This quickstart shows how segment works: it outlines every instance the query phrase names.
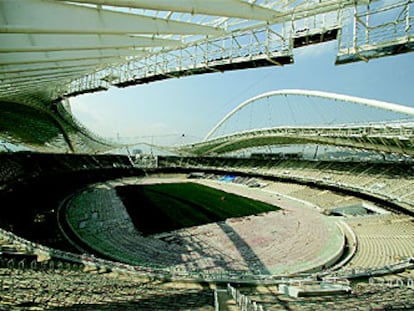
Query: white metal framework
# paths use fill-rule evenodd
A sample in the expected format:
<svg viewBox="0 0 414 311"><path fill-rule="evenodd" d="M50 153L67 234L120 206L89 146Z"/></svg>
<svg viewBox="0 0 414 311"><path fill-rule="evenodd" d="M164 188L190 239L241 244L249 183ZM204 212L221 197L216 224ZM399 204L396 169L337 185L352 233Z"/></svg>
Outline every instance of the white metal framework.
<svg viewBox="0 0 414 311"><path fill-rule="evenodd" d="M413 0L194 0L0 0L0 102L36 105L53 113L62 100L80 94L106 90L111 87L125 87L175 77L267 66L281 66L293 63L293 48L338 39L338 55L335 63L339 64L411 51L414 47L413 19ZM0 136L4 138L10 134L3 131ZM68 137L63 126L61 135ZM76 150L76 143L69 149Z"/></svg>
<svg viewBox="0 0 414 311"><path fill-rule="evenodd" d="M341 63L410 51L413 47L413 2L405 0L379 1L323 0L319 1L263 0L213 0L209 1L195 0L118 0L48 0L0 0L0 80L0 97L21 101L29 94L42 94L43 98L58 99L83 93L107 89L112 86L122 87L185 75L272 65L285 65L293 62L292 53L293 48L339 38L340 42L337 63Z"/></svg>
<svg viewBox="0 0 414 311"><path fill-rule="evenodd" d="M410 121L382 122L368 122L364 124L348 124L316 126L278 126L267 128L260 128L242 131L213 138L214 134L233 116L239 112L245 107L265 98L295 95L306 97L325 98L340 102L345 102L377 108L414 117L414 108L376 100L326 92L305 90L277 90L264 93L247 100L236 107L214 126L202 142L182 146L172 149L174 152L186 155L198 155L221 154L266 145L311 144L323 144L384 152L404 154L414 157L414 122Z"/></svg>
<svg viewBox="0 0 414 311"><path fill-rule="evenodd" d="M296 127L279 127L245 131L220 137L199 143L174 148L170 148L170 151L183 155L189 156L193 155L198 156L226 154L231 152L238 151L255 147L281 145L302 145L306 144L329 145L381 152L400 154L414 156L414 122L408 123L391 123L383 124L383 123L352 126Z"/></svg>

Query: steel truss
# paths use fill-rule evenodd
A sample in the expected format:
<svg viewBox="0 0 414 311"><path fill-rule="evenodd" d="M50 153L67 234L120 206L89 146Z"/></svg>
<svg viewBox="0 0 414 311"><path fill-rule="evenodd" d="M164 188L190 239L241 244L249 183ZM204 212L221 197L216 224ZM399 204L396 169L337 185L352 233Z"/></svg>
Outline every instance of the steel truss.
<svg viewBox="0 0 414 311"><path fill-rule="evenodd" d="M384 5L385 1L381 1L370 3L365 6L354 6L353 14L349 18L352 22L342 27L342 31L339 37L339 46L336 64L342 64L359 61L367 61L372 58L376 58L413 51L414 47L414 1L411 0L407 1L400 1Z"/></svg>
<svg viewBox="0 0 414 311"><path fill-rule="evenodd" d="M402 53L412 51L414 46L413 9L412 1L399 1L386 5L381 1L321 1L317 3L301 3L294 7L285 7L286 11L278 16L276 20L266 23L261 22L244 24L239 22L243 27L237 29L238 24L234 22L229 33L218 37L210 36L195 40L191 38L179 46L167 47L150 51L143 57L137 57L118 65L116 64L94 74L93 85L87 77L76 80L70 85L66 84L56 90L56 94L67 96L104 89L112 86L123 87L183 76L276 65L281 66L294 63L293 49L307 45L338 39L338 53L335 64L341 64Z"/></svg>

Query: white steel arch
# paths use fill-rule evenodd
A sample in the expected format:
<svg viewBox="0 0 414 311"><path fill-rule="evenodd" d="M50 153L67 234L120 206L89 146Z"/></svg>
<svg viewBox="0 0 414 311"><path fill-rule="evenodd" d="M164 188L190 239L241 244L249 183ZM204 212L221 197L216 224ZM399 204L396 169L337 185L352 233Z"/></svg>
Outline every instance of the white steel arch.
<svg viewBox="0 0 414 311"><path fill-rule="evenodd" d="M211 138L218 129L230 118L243 108L261 99L276 96L286 96L293 95L317 97L352 103L381 109L404 114L414 116L414 108L393 103L371 99L369 99L353 96L328 92L311 90L291 89L286 89L282 90L277 90L264 93L251 98L243 102L226 115L222 120L220 120L206 136L203 141L205 141Z"/></svg>

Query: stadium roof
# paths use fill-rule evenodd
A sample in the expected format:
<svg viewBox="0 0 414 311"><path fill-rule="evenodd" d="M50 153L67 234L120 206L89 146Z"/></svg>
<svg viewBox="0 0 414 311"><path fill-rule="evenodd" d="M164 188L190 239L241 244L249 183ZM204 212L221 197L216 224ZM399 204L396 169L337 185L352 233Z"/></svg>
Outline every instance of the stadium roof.
<svg viewBox="0 0 414 311"><path fill-rule="evenodd" d="M366 17L369 2L369 14L383 14L387 16L395 9L407 11L394 22L405 27L400 33L393 32L391 38L386 23L375 27L375 31L381 34L385 41L369 42L368 46L354 46L353 51L345 48L339 52L337 62L341 63L409 51L413 49L412 19L409 14L409 2L395 0L386 5L382 1L324 0L320 1L238 0L77 0L71 1L57 0L0 0L0 98L2 114L0 133L1 138L39 150L79 152L101 152L113 147L112 143L104 141L77 124L71 115L68 105L62 103L67 98L81 94L107 90L111 87L122 87L188 75L265 66L293 64L292 48L337 39L340 28L347 27L360 16L349 14L350 9ZM347 43L355 38L340 39ZM303 27L305 19L310 26ZM368 33L371 28L365 24Z"/></svg>

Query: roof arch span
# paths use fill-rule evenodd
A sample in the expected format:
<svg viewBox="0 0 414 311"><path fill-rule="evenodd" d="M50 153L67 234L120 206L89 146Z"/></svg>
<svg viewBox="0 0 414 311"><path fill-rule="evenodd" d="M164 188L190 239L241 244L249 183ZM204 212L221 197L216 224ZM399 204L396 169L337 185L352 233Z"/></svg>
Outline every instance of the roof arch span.
<svg viewBox="0 0 414 311"><path fill-rule="evenodd" d="M366 106L373 107L393 112L414 116L414 108L393 103L378 100L359 97L335 93L313 90L291 89L284 89L280 90L275 90L260 94L245 101L240 104L231 111L211 129L204 139L205 142L210 139L224 123L234 115L245 107L261 99L277 96L285 96L294 95L314 97L323 98Z"/></svg>

